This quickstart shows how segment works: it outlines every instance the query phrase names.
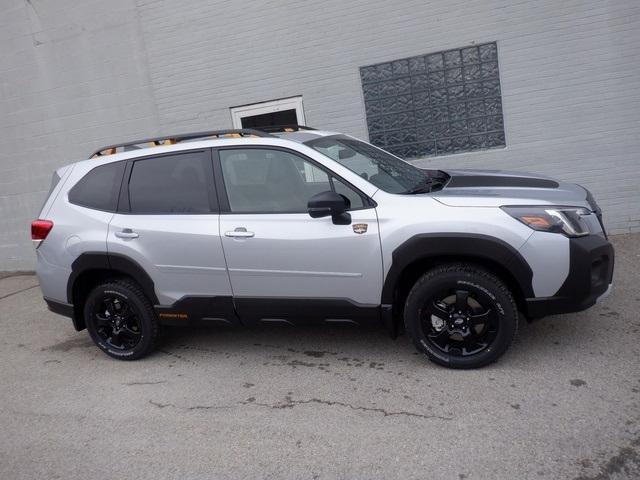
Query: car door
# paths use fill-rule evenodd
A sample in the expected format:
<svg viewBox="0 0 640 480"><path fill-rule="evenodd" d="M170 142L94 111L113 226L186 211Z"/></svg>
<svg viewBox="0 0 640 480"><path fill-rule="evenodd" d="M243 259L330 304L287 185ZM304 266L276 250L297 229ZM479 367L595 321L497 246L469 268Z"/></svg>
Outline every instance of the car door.
<svg viewBox="0 0 640 480"><path fill-rule="evenodd" d="M159 315L164 320L208 319L232 322L235 318L231 297L231 287L226 269L218 225L219 215L213 180L210 149L181 152L138 159L129 162L121 191L118 211L110 222L108 236L108 249L110 258L126 257L138 263L152 279L160 304L164 306Z"/></svg>
<svg viewBox="0 0 640 480"><path fill-rule="evenodd" d="M378 319L382 278L382 259L376 212L372 201L310 159L290 150L277 147L243 146L214 150L214 167L221 209L220 233L234 296L234 304L243 323L270 322L300 323L305 322L362 322ZM307 202L312 195L329 190L348 196L351 202L351 222L346 225L335 225L331 217L311 218L307 211Z"/></svg>

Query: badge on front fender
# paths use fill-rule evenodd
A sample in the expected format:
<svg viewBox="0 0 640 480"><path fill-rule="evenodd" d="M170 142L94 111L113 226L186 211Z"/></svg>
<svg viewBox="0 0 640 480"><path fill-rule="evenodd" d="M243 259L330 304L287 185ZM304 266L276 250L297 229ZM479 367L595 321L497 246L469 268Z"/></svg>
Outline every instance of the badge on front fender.
<svg viewBox="0 0 640 480"><path fill-rule="evenodd" d="M368 224L364 223L358 223L352 225L353 229L354 232L358 234L362 234L366 233L368 226Z"/></svg>

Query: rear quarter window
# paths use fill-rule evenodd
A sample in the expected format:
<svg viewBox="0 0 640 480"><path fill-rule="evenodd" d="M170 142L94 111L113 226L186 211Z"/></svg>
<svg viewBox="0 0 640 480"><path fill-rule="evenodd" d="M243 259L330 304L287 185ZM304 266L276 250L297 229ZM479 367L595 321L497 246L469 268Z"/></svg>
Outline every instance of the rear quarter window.
<svg viewBox="0 0 640 480"><path fill-rule="evenodd" d="M74 204L92 209L115 212L117 208L118 196L125 167L125 162L116 162L96 167L87 173L70 191L68 195L69 201Z"/></svg>

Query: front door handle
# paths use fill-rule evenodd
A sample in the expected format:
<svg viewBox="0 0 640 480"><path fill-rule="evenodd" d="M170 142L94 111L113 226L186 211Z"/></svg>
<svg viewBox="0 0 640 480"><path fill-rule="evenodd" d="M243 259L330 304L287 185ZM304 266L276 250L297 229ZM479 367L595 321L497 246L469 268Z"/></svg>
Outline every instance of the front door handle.
<svg viewBox="0 0 640 480"><path fill-rule="evenodd" d="M121 231L119 231L115 232L115 236L119 238L127 239L131 239L138 238L139 234L133 231L133 230L129 228L125 228Z"/></svg>
<svg viewBox="0 0 640 480"><path fill-rule="evenodd" d="M227 231L225 232L225 236L229 237L242 238L249 238L254 237L255 233L253 232L247 231L246 227L238 227L231 231Z"/></svg>

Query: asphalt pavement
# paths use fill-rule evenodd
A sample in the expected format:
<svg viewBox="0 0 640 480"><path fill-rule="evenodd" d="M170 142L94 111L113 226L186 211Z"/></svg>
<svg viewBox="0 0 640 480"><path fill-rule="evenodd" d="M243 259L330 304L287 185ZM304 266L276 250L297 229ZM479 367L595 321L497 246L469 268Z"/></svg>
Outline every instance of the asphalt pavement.
<svg viewBox="0 0 640 480"><path fill-rule="evenodd" d="M455 371L438 367L416 353L405 337L392 341L382 331L349 327L235 329L172 329L165 332L158 351L147 359L129 363L110 359L93 346L86 332L75 332L69 320L46 311L35 276L22 274L0 278L0 479L386 479L640 479L640 234L613 237L617 256L614 292L606 301L582 313L551 317L532 324L522 323L517 341L497 364L476 371Z"/></svg>

